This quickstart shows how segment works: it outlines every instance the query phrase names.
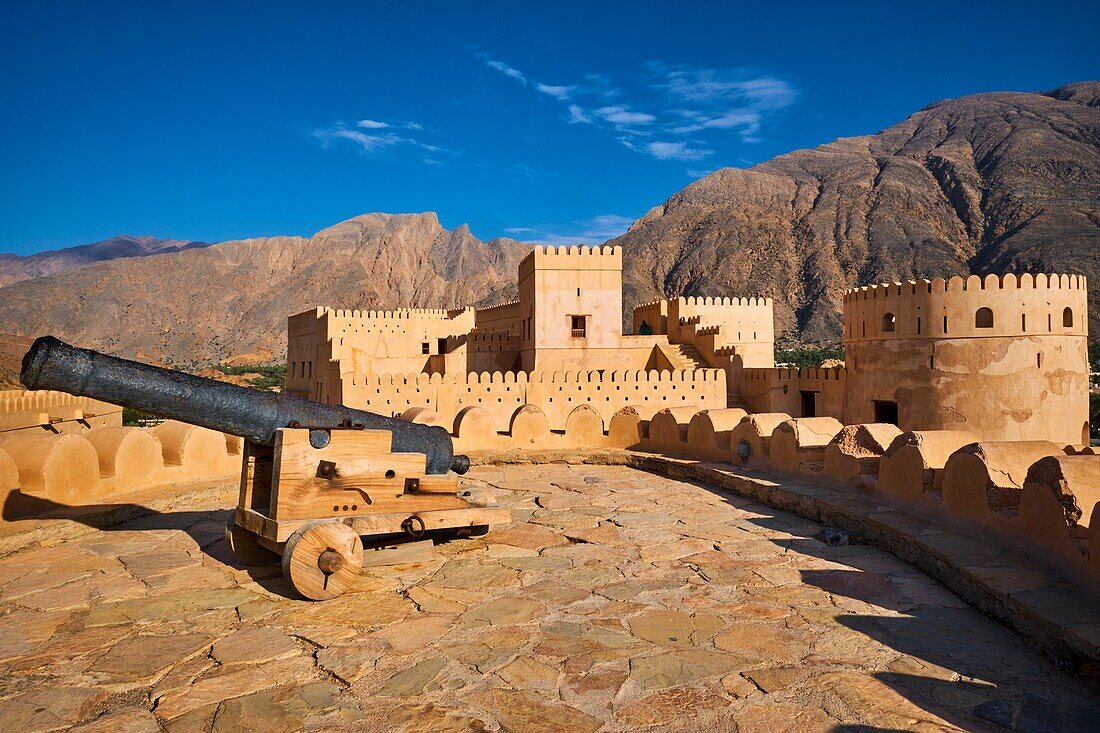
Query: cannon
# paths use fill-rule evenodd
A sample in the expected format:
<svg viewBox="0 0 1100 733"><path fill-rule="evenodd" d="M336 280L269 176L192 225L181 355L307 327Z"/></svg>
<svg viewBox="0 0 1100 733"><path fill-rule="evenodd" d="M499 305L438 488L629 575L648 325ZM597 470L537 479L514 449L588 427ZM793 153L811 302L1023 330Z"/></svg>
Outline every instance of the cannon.
<svg viewBox="0 0 1100 733"><path fill-rule="evenodd" d="M458 475L468 471L469 459L454 454L450 435L443 428L418 424L338 405L326 405L291 395L256 390L77 348L48 335L37 339L24 357L19 380L29 389L47 389L85 396L243 437L239 502L225 532L230 549L246 564L262 564L281 554L283 573L296 590L308 599L322 600L338 596L350 586L362 566L365 542L400 534L417 540L444 529L469 534L484 533L491 524L511 522L510 509L476 504L458 494Z"/></svg>

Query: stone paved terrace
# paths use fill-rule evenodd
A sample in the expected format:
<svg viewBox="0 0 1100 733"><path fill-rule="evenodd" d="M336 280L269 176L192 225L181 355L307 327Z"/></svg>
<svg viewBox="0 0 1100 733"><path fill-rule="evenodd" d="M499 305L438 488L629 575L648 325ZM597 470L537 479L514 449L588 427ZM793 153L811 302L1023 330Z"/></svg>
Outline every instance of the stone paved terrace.
<svg viewBox="0 0 1100 733"><path fill-rule="evenodd" d="M355 592L322 604L292 600L276 565L245 570L228 554L221 534L237 489L229 484L199 492L196 500L104 530L81 527L42 540L54 546L19 550L0 560L0 730L201 731L377 730L382 731L791 731L961 730L1096 731L1100 704L1096 691L1058 671L1020 636L981 615L935 581L883 551L859 545L831 547L816 539L822 526L728 494L624 467L550 464L474 468L467 483L489 483L517 513L516 526L439 546L433 563L366 570Z"/></svg>

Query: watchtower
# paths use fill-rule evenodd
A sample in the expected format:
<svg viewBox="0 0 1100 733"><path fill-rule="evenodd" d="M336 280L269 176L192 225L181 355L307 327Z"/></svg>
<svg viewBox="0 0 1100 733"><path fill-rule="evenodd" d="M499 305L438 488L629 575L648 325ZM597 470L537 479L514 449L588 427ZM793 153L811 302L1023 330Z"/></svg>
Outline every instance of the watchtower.
<svg viewBox="0 0 1100 733"><path fill-rule="evenodd" d="M844 423L892 422L906 430L960 429L971 431L984 440L1045 440L1074 445L1088 442L1087 290L1085 276L1060 274L1005 274L889 283L852 289L844 294L844 309L847 382Z"/></svg>
<svg viewBox="0 0 1100 733"><path fill-rule="evenodd" d="M537 246L520 262L518 290L521 308L519 328L522 368L526 371L547 371L585 368L588 363L608 366L605 349L620 349L622 341L622 247Z"/></svg>

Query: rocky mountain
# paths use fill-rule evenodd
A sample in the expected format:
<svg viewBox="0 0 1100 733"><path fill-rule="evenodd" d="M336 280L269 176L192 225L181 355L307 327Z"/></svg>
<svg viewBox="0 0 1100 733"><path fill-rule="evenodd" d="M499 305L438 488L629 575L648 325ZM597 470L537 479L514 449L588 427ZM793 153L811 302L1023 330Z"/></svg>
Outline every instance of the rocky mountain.
<svg viewBox="0 0 1100 733"><path fill-rule="evenodd" d="M1042 93L990 93L935 103L878 134L837 140L814 149L795 151L749 169L722 169L694 183L649 212L613 243L625 247L625 307L658 295L701 294L772 295L780 332L810 340L839 340L842 290L853 285L915 277L1008 271L1082 272L1091 278L1090 307L1093 334L1100 330L1100 82L1085 82ZM370 214L345 221L309 237L272 237L198 246L186 243L175 251L94 262L0 287L0 332L28 338L45 333L124 356L187 364L234 358L238 362L285 358L285 316L321 304L348 308L443 307L497 302L514 295L516 266L529 246L506 238L482 243L464 226L448 232L433 213L396 215Z"/></svg>
<svg viewBox="0 0 1100 733"><path fill-rule="evenodd" d="M23 280L56 274L95 262L128 257L139 257L209 246L208 243L173 239L160 239L150 236L135 236L121 235L95 243L42 252L27 256L11 254L0 254L0 287Z"/></svg>
<svg viewBox="0 0 1100 733"><path fill-rule="evenodd" d="M224 242L206 247L138 258L111 260L0 288L0 330L31 337L49 332L71 342L119 355L186 365L237 357L251 362L285 358L286 316L321 304L348 308L451 307L504 298L514 293L516 266L528 247L508 238L482 243L464 226L447 231L434 213L393 215L367 214L338 224L309 237L276 237Z"/></svg>
<svg viewBox="0 0 1100 733"><path fill-rule="evenodd" d="M841 297L846 287L889 280L990 272L1081 272L1090 277L1091 332L1100 331L1100 82L1085 82L1042 93L989 93L934 103L878 134L841 139L814 149L795 151L746 170L721 169L687 187L648 213L613 243L624 246L626 302L638 302L658 295L732 293L774 296L778 329L811 340L840 339Z"/></svg>
<svg viewBox="0 0 1100 733"><path fill-rule="evenodd" d="M23 356L30 347L32 340L24 337L0 333L0 390L22 390L23 386L17 381Z"/></svg>

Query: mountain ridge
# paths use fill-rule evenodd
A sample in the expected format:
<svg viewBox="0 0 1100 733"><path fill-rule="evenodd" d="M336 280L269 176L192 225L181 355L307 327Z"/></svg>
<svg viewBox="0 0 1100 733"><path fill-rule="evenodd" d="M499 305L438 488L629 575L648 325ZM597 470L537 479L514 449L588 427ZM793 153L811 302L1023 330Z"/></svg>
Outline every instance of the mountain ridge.
<svg viewBox="0 0 1100 733"><path fill-rule="evenodd" d="M205 242L187 240L158 238L153 236L133 236L123 234L92 243L43 251L28 255L0 253L0 287L28 279L56 274L97 262L127 257L140 257L210 246Z"/></svg>
<svg viewBox="0 0 1100 733"><path fill-rule="evenodd" d="M624 247L626 301L639 302L653 297L721 292L769 294L776 302L777 330L812 340L838 340L843 289L870 282L998 271L1055 271L1100 274L1100 82L1083 82L1042 93L988 93L937 102L874 135L843 138L814 148L794 151L746 169L722 168L695 182L652 209L612 243ZM1094 287L1089 306L1095 328L1100 309Z"/></svg>
<svg viewBox="0 0 1100 733"><path fill-rule="evenodd" d="M882 281L993 272L1078 272L1091 277L1090 322L1096 334L1100 316L1100 82L1080 82L1041 93L997 92L937 101L878 133L839 139L814 148L793 151L747 169L723 168L699 179L651 209L620 236L606 243L624 247L624 322L632 305L652 298L682 295L768 295L774 299L778 333L808 341L839 341L842 292L848 287ZM432 212L413 214L362 214L305 237L254 238L90 263L0 287L0 331L27 338L50 332L83 345L126 356L187 365L250 355L259 361L285 357L285 316L322 304L346 308L445 307L492 304L515 296L516 264L531 246L508 238L479 241L465 224L447 231Z"/></svg>
<svg viewBox="0 0 1100 733"><path fill-rule="evenodd" d="M285 317L321 304L353 308L393 308L401 305L454 307L514 292L515 268L527 247L507 238L481 243L464 228L445 230L434 213L418 214L366 214L335 224L310 237L271 237L234 240L176 252L93 263L55 275L22 281L0 288L0 331L22 336L36 336L48 332L81 345L133 358L189 365L223 360L251 353L258 362L285 358Z"/></svg>

